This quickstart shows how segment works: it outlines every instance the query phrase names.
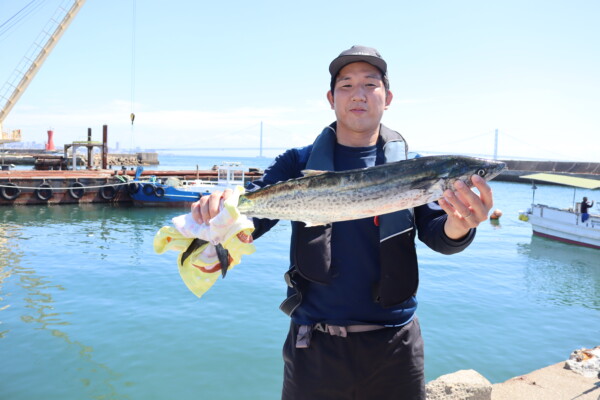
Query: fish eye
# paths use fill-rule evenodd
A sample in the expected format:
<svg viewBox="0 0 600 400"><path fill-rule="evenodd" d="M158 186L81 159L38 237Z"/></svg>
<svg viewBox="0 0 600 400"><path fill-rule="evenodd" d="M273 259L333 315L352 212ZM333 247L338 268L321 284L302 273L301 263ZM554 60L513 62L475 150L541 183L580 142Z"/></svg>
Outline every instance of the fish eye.
<svg viewBox="0 0 600 400"><path fill-rule="evenodd" d="M487 174L486 173L485 169L479 169L476 173L478 176L483 177Z"/></svg>

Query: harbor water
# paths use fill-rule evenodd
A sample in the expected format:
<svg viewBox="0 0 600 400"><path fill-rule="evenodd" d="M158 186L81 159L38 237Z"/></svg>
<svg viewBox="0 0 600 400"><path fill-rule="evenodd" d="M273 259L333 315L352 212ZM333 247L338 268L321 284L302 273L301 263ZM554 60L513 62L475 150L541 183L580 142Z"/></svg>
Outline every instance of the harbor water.
<svg viewBox="0 0 600 400"><path fill-rule="evenodd" d="M0 214L0 399L14 400L117 399L145 400L156 399L279 399L282 379L281 349L290 321L278 308L286 290L282 275L288 267L289 222L282 222L255 243L257 252L247 257L200 300L188 291L177 272L175 252L156 255L151 244L157 230L188 210L101 205L3 207ZM480 226L474 243L466 251L450 257L434 253L418 242L420 268L419 315L425 340L427 381L461 369L474 369L495 383L565 360L573 349L600 345L600 251L532 237L530 225L518 219L518 211L527 209L532 200L531 183L491 182L496 206L505 213L497 223L486 221ZM250 157L220 158L162 155L160 169L206 169L223 161L242 161L245 166L265 168L271 159ZM562 207L573 206L573 189L538 184L535 201ZM577 200L584 196L599 201L598 191L577 190Z"/></svg>

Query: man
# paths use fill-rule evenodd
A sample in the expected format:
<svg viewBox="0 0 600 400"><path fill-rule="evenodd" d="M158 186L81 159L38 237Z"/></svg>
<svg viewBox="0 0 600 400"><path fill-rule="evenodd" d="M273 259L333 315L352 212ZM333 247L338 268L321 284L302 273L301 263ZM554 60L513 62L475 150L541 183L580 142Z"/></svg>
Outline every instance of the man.
<svg viewBox="0 0 600 400"><path fill-rule="evenodd" d="M587 197L583 197L583 199L581 203L580 210L581 210L582 222L585 222L589 217L588 209L592 207L593 207L594 203L593 199L591 203L592 204L588 203L588 199Z"/></svg>
<svg viewBox="0 0 600 400"><path fill-rule="evenodd" d="M476 226L486 219L493 204L491 190L484 179L474 175L471 179L480 192L480 198L462 182L456 182L455 192L448 190L438 204L431 204L382 216L307 228L301 222L292 222L290 269L286 275L289 295L280 308L291 317L291 326L283 349L284 367L283 399L424 399L424 352L419 324L415 314L417 303L415 296L418 284L418 270L414 240L417 231L420 240L436 251L446 254L456 253L467 247L473 240ZM304 169L341 171L401 160L407 157L408 148L402 136L381 124L382 115L392 102L386 63L376 49L353 45L330 63L331 87L327 97L337 121L325 128L312 145L289 150L278 157L255 185L261 186L299 177ZM192 213L199 224L208 221L218 213L222 193L214 193L192 205ZM258 238L278 221L254 219L254 238ZM222 197L230 196L227 190Z"/></svg>

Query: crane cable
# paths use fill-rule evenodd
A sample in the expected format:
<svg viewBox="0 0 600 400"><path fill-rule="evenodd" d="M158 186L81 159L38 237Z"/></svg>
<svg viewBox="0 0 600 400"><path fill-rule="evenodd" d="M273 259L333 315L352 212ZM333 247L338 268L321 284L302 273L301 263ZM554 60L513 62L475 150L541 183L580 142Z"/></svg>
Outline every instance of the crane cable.
<svg viewBox="0 0 600 400"><path fill-rule="evenodd" d="M134 110L135 98L135 64L136 58L135 59L136 30L136 0L132 0L133 4L132 19L132 33L131 54L132 52L131 61L131 112L130 116L131 124L131 140L130 149L134 149L134 126L135 114Z"/></svg>
<svg viewBox="0 0 600 400"><path fill-rule="evenodd" d="M39 0L32 0L23 7L11 17L4 22L0 24L0 40L4 40L3 36L8 36L8 32L15 26L22 21L38 10L43 4L46 0L37 1Z"/></svg>

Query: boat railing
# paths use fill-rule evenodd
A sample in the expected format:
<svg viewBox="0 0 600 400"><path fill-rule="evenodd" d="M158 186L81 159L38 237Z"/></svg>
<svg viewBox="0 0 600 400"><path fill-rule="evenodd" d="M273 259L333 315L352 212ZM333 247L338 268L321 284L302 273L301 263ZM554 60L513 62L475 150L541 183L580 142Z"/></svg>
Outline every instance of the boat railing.
<svg viewBox="0 0 600 400"><path fill-rule="evenodd" d="M218 168L217 175L218 185L225 185L229 186L234 185L244 185L245 179L245 174L248 170L248 168L242 167L241 163L237 162L223 162Z"/></svg>
<svg viewBox="0 0 600 400"><path fill-rule="evenodd" d="M572 207L564 208L562 208L550 206L543 204L535 204L532 206L539 208L543 208L551 210L561 211L573 213L577 214L581 213L578 211L576 212Z"/></svg>
<svg viewBox="0 0 600 400"><path fill-rule="evenodd" d="M192 180L180 180L180 185L184 187L202 186L206 186L215 185L215 181L199 179L194 179Z"/></svg>

